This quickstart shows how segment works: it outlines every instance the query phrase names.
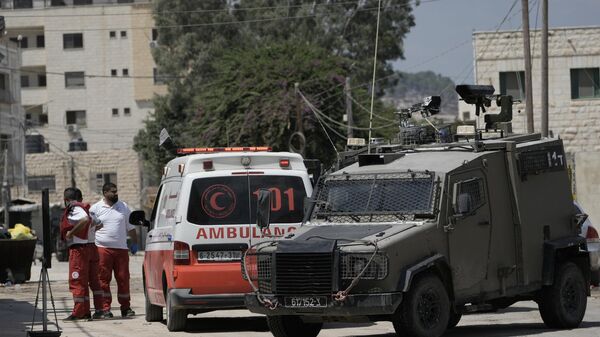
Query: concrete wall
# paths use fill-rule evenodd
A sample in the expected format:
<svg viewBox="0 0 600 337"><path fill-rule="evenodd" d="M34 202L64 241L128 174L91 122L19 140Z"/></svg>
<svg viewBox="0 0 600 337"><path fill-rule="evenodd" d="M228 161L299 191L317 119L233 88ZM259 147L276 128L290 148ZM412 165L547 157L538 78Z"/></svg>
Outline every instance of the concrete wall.
<svg viewBox="0 0 600 337"><path fill-rule="evenodd" d="M590 219L597 229L600 229L600 156L600 152L580 152L575 155L575 175L576 187L575 196L578 202L590 217Z"/></svg>
<svg viewBox="0 0 600 337"><path fill-rule="evenodd" d="M102 195L95 190L97 173L116 173L119 198L129 204L131 209L139 209L141 205L141 161L133 150L123 149L122 150L75 152L64 153L60 152L53 152L27 155L28 177L37 176L54 176L56 188L50 192L50 203L63 203L62 193L64 189L71 186L71 178L73 171L77 187L81 189L86 202L92 203L101 199ZM37 191L30 191L26 197L41 202L41 193Z"/></svg>

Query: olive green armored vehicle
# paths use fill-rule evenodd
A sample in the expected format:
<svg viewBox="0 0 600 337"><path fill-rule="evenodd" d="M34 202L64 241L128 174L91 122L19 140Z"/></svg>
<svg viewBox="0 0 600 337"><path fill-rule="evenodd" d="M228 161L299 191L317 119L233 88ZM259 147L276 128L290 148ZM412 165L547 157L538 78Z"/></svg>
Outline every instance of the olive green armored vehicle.
<svg viewBox="0 0 600 337"><path fill-rule="evenodd" d="M360 156L357 162L321 178L318 187L306 207L307 214L304 225L292 234L251 247L244 257L243 273L252 283L254 292L246 296L246 305L252 312L266 314L271 331L275 337L317 336L324 321L391 321L397 334L403 336L436 337L458 324L462 314L497 310L519 301L537 301L543 322L550 328L567 329L578 327L585 313L590 279L589 259L585 239L577 235L585 214L575 214L562 141L558 139L542 139L539 134L505 136L487 140L481 135L449 143L397 149L384 153L373 153ZM457 90L465 100L485 107L492 98L493 86L460 86ZM511 118L512 99L497 96L502 112L498 115L486 115L486 130L499 132L500 125ZM268 226L271 202L268 191L260 191L258 213L259 226Z"/></svg>

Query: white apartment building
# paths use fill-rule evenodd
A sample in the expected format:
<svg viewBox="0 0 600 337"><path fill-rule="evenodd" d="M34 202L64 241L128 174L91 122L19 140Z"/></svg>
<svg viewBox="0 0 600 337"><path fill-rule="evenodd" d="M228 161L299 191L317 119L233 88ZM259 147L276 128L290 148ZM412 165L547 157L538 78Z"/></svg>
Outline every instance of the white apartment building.
<svg viewBox="0 0 600 337"><path fill-rule="evenodd" d="M600 176L597 172L600 167L600 27L573 27L549 29L549 129L554 136L563 139L573 174L573 185L576 198L591 216L593 221L600 223ZM475 84L494 85L497 94L508 94L524 102L513 106L513 130L518 133L526 131L523 41L521 31L505 31L501 32L477 32L473 33ZM541 34L539 30L531 31L532 78L534 121L534 131L541 132ZM461 102L459 106L459 119L475 119L474 108ZM493 103L488 113L498 113L499 109ZM479 126L483 126L483 114L478 119Z"/></svg>
<svg viewBox="0 0 600 337"><path fill-rule="evenodd" d="M153 109L152 97L167 91L157 76L150 50L156 39L151 0L0 0L0 10L6 21L7 38L18 44L22 57L22 64L20 68L21 93L28 134L42 134L51 152L64 161L64 167L75 166L77 186L88 191L91 199L98 197L97 186L104 182L116 180L120 190L136 188L139 192L129 202L137 206L140 200L140 171L132 182L117 175L117 166L107 164L113 160L102 161L103 158L123 157L123 151L127 152L131 167L141 168L140 160L132 149L133 139ZM64 188L70 186L71 180L35 161L44 156L27 157L27 178L38 182L30 186L30 198L40 188L54 186L58 198ZM75 155L71 151L86 150L96 154L91 156Z"/></svg>

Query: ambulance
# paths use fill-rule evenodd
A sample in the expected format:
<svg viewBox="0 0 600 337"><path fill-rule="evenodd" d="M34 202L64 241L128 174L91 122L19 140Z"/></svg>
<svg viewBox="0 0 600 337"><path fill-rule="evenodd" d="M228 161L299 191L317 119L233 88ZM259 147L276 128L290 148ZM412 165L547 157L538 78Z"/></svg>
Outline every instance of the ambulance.
<svg viewBox="0 0 600 337"><path fill-rule="evenodd" d="M285 152L271 152L267 147L241 147L237 148L189 148L176 150L180 156L170 161L164 168L161 183L150 219L146 221L143 211L133 211L129 222L148 226L143 267L143 281L145 296L145 317L147 321L162 321L164 306L168 331L184 330L188 314L196 314L219 309L235 309L244 308L244 293L252 292L249 283L244 279L240 262L244 252L249 247L263 240L275 240L291 233L302 223L304 198L312 195L312 184L302 157L298 154ZM264 231L256 226L257 198L261 189L268 189L271 193L271 226Z"/></svg>

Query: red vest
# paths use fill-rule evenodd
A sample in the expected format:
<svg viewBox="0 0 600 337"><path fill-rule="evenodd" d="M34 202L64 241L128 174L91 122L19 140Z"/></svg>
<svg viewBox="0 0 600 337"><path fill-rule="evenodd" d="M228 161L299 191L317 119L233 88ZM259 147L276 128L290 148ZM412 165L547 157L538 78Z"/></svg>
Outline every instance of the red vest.
<svg viewBox="0 0 600 337"><path fill-rule="evenodd" d="M89 211L90 205L86 203L82 203L74 201L71 201L68 207L66 207L64 211L61 219L60 228L61 239L66 241L66 233L73 229L73 225L68 222L68 216L73 210L76 206L80 207L85 211L88 218L88 222L78 232L73 235L81 239L87 240L88 238L89 225L91 223L89 215Z"/></svg>

